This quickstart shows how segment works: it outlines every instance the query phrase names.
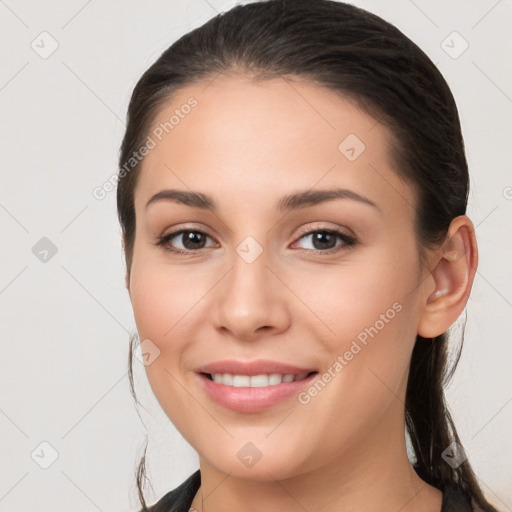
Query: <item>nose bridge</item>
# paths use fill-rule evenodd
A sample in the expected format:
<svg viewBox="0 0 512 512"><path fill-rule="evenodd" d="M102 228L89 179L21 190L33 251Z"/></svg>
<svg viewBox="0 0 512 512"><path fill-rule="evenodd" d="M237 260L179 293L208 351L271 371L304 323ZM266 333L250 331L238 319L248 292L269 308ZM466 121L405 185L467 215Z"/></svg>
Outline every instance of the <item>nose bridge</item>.
<svg viewBox="0 0 512 512"><path fill-rule="evenodd" d="M216 316L217 327L227 328L234 336L249 338L261 327L282 329L287 322L286 308L283 300L283 296L276 284L270 281L275 278L267 267L270 263L270 254L267 249L252 236L247 236L236 246L231 259L231 270L224 278L217 301Z"/></svg>
<svg viewBox="0 0 512 512"><path fill-rule="evenodd" d="M252 237L246 237L235 249L232 260L232 269L228 277L226 302L230 301L234 301L240 314L249 314L255 315L259 311L261 315L264 306L270 298L268 287L268 252Z"/></svg>

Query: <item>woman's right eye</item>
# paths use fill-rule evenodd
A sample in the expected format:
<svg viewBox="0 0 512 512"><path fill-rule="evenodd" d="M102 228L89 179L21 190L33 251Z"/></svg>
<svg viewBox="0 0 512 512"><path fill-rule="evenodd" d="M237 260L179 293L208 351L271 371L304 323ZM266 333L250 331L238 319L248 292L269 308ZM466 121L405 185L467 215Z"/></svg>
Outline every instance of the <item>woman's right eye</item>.
<svg viewBox="0 0 512 512"><path fill-rule="evenodd" d="M158 240L155 245L160 246L165 250L177 254L191 254L205 248L210 247L206 245L206 239L212 239L207 234L199 230L181 229L158 238ZM181 244L181 247L176 247L176 244ZM176 239L176 243L172 241Z"/></svg>

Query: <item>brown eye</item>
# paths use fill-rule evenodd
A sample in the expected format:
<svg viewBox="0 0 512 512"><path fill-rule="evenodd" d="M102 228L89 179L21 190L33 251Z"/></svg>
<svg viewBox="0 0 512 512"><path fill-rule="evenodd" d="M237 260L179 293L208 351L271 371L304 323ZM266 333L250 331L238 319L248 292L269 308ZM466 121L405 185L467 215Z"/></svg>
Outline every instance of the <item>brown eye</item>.
<svg viewBox="0 0 512 512"><path fill-rule="evenodd" d="M207 247L206 243L208 239L212 239L207 234L199 230L188 230L182 229L159 238L157 243L155 245L161 246L167 251L180 254L192 253Z"/></svg>
<svg viewBox="0 0 512 512"><path fill-rule="evenodd" d="M335 234L327 232L317 232L312 235L312 244L314 248L319 250L326 249L331 249L335 247L337 242L337 238L338 238Z"/></svg>
<svg viewBox="0 0 512 512"><path fill-rule="evenodd" d="M181 241L184 247L189 250L199 249L205 247L206 237L203 233L195 231L183 231L179 236L181 236Z"/></svg>
<svg viewBox="0 0 512 512"><path fill-rule="evenodd" d="M317 229L306 233L299 238L299 242L304 240L308 241L303 245L309 245L309 247L301 247L309 250L323 252L333 252L354 246L356 244L356 240L352 237L336 229Z"/></svg>

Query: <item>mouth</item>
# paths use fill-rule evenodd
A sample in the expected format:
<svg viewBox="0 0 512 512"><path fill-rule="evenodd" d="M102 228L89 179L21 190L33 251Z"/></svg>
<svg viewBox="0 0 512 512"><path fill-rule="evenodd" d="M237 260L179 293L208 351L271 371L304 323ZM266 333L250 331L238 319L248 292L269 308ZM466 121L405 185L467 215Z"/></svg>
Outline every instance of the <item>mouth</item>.
<svg viewBox="0 0 512 512"><path fill-rule="evenodd" d="M279 385L285 383L297 382L305 380L319 372L311 371L297 374L289 373L277 373L252 375L224 373L211 373L199 372L202 376L215 383L237 388L264 388Z"/></svg>
<svg viewBox="0 0 512 512"><path fill-rule="evenodd" d="M319 372L311 368L294 366L288 364L270 360L246 361L224 360L206 365L195 370L199 386L208 398L224 408L240 413L255 413L262 412L284 403L288 403L316 379Z"/></svg>

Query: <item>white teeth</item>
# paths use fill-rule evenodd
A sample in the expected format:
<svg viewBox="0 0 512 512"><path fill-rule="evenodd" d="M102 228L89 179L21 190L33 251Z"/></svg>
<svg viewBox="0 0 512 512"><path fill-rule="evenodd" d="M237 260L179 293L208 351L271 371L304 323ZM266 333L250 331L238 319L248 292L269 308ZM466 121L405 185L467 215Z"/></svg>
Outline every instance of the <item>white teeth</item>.
<svg viewBox="0 0 512 512"><path fill-rule="evenodd" d="M258 375L254 376L250 376L250 387L267 387L269 384L269 379L267 375Z"/></svg>
<svg viewBox="0 0 512 512"><path fill-rule="evenodd" d="M296 374L280 374L276 373L268 375L267 374L263 374L252 376L243 375L221 374L214 373L212 376L214 382L236 387L266 387L299 380L303 380L307 377L308 373Z"/></svg>
<svg viewBox="0 0 512 512"><path fill-rule="evenodd" d="M268 384L270 385L274 385L281 384L282 380L282 375L280 374L270 374L268 378Z"/></svg>
<svg viewBox="0 0 512 512"><path fill-rule="evenodd" d="M233 385L233 375L229 374L224 374L222 375L221 376L221 382L226 385Z"/></svg>
<svg viewBox="0 0 512 512"><path fill-rule="evenodd" d="M233 381L232 386L235 387L250 387L250 385L251 377L246 375L234 375L233 377Z"/></svg>

